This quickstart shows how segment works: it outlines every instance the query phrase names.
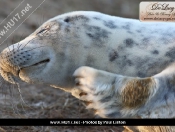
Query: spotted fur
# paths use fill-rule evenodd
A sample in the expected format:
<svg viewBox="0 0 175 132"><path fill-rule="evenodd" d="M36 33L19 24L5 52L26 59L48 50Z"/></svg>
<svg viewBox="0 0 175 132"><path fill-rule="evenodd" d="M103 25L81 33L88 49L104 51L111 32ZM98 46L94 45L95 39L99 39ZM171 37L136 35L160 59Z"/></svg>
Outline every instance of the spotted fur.
<svg viewBox="0 0 175 132"><path fill-rule="evenodd" d="M16 83L20 79L29 83L39 83L48 84L53 87L60 88L70 93L77 98L87 102L87 108L93 108L99 116L106 118L175 118L175 88L174 83L175 74L174 64L175 52L175 23L145 23L138 20L122 18L108 15L96 12L82 11L78 11L57 16L49 20L42 25L32 34L23 40L3 50L0 56L0 72L2 77L6 80L12 83ZM161 129L164 131L173 131L173 127L154 127L144 128L151 131ZM141 127L136 129L141 130Z"/></svg>

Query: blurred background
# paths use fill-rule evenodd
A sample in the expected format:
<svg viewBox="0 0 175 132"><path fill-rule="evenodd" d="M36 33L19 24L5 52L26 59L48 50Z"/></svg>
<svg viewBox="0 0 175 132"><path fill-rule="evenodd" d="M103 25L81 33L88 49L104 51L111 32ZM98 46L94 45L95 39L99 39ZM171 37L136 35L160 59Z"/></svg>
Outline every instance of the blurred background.
<svg viewBox="0 0 175 132"><path fill-rule="evenodd" d="M16 86L12 86L3 82L0 89L0 118L96 118L91 110L86 110L84 104L80 101L76 99L69 94L57 89L52 88L48 86L38 85L30 85L23 83L20 84L20 89ZM131 18L139 19L139 4L141 0L78 0L47 0L23 23L0 47L0 52L6 47L23 39L29 35L39 27L42 23L51 18L60 14L68 12L81 10L88 11L96 11L112 15ZM119 132L123 130L123 128L114 126L110 127L105 126L99 127L79 127L75 126L55 127L27 127L17 127L4 126L0 127L0 131L12 131L16 132L33 131L64 132ZM0 22L4 20L17 6L22 0L0 0Z"/></svg>

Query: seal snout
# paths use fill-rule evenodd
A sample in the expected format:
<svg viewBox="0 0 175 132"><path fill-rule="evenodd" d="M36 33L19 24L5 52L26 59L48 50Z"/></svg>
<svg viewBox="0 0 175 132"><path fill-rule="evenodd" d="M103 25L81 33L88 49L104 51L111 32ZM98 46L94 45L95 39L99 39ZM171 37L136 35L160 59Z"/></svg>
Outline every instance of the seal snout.
<svg viewBox="0 0 175 132"><path fill-rule="evenodd" d="M9 48L7 48L3 51L2 52L0 55L0 66L1 70L5 71L5 72L13 74L15 76L19 76L20 69L26 64L26 62L30 60L31 56L28 52L29 51L25 51L22 49L16 49L10 50L10 46Z"/></svg>

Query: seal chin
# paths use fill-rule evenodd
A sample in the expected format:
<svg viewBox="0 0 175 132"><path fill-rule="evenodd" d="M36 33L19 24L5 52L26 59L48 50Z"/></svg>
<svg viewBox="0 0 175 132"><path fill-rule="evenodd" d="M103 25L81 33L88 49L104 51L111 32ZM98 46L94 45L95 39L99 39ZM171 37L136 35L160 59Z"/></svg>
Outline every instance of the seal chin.
<svg viewBox="0 0 175 132"><path fill-rule="evenodd" d="M20 76L16 76L9 72L6 72L1 69L0 70L0 74L3 78L4 80L13 84L16 84L20 82L21 81L19 77Z"/></svg>

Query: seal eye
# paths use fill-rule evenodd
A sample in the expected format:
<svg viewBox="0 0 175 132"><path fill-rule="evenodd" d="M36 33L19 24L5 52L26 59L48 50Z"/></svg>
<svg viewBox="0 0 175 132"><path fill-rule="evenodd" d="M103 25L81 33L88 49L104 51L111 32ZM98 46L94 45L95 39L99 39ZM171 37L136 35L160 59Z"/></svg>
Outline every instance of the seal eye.
<svg viewBox="0 0 175 132"><path fill-rule="evenodd" d="M39 34L45 31L46 30L48 29L42 29L36 34Z"/></svg>
<svg viewBox="0 0 175 132"><path fill-rule="evenodd" d="M68 23L70 20L69 18L66 18L64 21Z"/></svg>

